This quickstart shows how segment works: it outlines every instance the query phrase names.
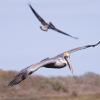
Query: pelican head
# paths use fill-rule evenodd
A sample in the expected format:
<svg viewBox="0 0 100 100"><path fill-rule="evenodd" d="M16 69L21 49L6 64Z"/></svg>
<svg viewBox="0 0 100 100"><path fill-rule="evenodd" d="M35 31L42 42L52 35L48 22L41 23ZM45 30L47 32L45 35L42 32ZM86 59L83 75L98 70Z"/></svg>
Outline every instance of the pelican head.
<svg viewBox="0 0 100 100"><path fill-rule="evenodd" d="M64 57L68 58L69 56L70 58L70 54L68 52L64 52Z"/></svg>
<svg viewBox="0 0 100 100"><path fill-rule="evenodd" d="M48 25L44 25L46 26L40 26L40 29L44 31L48 31Z"/></svg>
<svg viewBox="0 0 100 100"><path fill-rule="evenodd" d="M66 61L66 63L68 66L71 72L73 73L73 70L72 66L71 66L68 58L70 57L70 53L66 52L64 52L64 57Z"/></svg>
<svg viewBox="0 0 100 100"><path fill-rule="evenodd" d="M40 26L40 29L43 30L43 28L44 27Z"/></svg>

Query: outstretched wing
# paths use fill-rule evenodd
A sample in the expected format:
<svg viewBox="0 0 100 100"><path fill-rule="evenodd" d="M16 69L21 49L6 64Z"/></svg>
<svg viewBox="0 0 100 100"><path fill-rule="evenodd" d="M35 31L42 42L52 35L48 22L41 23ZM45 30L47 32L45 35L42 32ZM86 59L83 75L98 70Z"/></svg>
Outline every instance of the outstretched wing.
<svg viewBox="0 0 100 100"><path fill-rule="evenodd" d="M17 74L14 78L8 85L9 86L17 85L18 84L27 78L27 77L40 68L40 66L36 65L32 65L20 71L19 74Z"/></svg>
<svg viewBox="0 0 100 100"><path fill-rule="evenodd" d="M49 57L46 58L40 61L41 62L46 61L50 59Z"/></svg>
<svg viewBox="0 0 100 100"><path fill-rule="evenodd" d="M41 23L43 25L47 25L47 24L43 18L35 11L31 5L30 3L29 6L32 11L37 18Z"/></svg>
<svg viewBox="0 0 100 100"><path fill-rule="evenodd" d="M88 45L80 47L67 51L68 53L72 53L80 50L85 49L92 47L94 47L100 44L100 40L99 42L93 45Z"/></svg>
<svg viewBox="0 0 100 100"><path fill-rule="evenodd" d="M30 75L34 72L38 70L40 68L44 66L44 67L50 64L50 63L54 63L54 60L52 59L48 59L50 58L43 60L38 63L34 65L32 65L20 71L19 74L17 74L14 78L8 85L9 86L13 86L18 84L24 80Z"/></svg>
<svg viewBox="0 0 100 100"><path fill-rule="evenodd" d="M50 22L49 24L49 28L58 32L64 35L71 37L75 39L79 39L78 38L66 33L58 29Z"/></svg>

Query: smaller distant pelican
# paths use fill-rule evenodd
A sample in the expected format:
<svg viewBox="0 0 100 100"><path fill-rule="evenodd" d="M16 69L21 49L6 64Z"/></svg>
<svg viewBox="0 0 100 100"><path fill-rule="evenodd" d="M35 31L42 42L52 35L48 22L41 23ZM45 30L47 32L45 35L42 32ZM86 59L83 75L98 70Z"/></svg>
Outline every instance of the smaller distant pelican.
<svg viewBox="0 0 100 100"><path fill-rule="evenodd" d="M43 59L43 60L38 63L34 64L33 64L30 66L20 71L18 75L16 75L14 79L8 84L8 86L12 86L18 84L25 79L34 72L43 67L48 68L54 68L58 69L68 66L71 71L73 72L73 70L70 64L69 59L71 53L84 49L91 47L94 47L98 45L99 43L100 45L100 40L99 42L93 45L88 45L84 46L69 50L70 51L66 51L54 57L50 58Z"/></svg>
<svg viewBox="0 0 100 100"><path fill-rule="evenodd" d="M40 26L40 29L44 31L48 31L48 29L51 29L56 31L62 34L66 35L75 39L79 39L78 38L68 34L58 29L50 22L49 23L49 24L36 12L30 4L29 5L29 6L32 11L36 17L41 23L43 26Z"/></svg>

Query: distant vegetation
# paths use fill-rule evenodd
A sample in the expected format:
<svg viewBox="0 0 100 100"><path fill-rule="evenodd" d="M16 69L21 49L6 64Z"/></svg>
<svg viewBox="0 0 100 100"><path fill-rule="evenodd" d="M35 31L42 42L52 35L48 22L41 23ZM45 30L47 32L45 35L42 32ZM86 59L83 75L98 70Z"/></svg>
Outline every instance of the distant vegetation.
<svg viewBox="0 0 100 100"><path fill-rule="evenodd" d="M9 87L7 86L8 84L13 78L17 73L17 72L10 71L6 71L0 70L0 100L100 100L100 75L98 75L94 73L90 73L90 72L85 74L85 75L80 76L76 76L72 77L73 76L59 77L50 77L36 76L32 76L27 79L20 84L13 87Z"/></svg>

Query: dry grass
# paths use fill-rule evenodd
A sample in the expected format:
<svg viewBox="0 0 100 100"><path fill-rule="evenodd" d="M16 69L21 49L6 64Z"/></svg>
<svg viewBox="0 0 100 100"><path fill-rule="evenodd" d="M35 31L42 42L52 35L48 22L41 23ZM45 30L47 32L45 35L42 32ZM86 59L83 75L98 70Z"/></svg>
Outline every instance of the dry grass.
<svg viewBox="0 0 100 100"><path fill-rule="evenodd" d="M17 72L8 71L8 72L0 70L0 100L100 100L100 75L99 75L92 73L86 73L85 75L81 76L75 76L74 78L69 76L67 77L49 77L51 78L39 76L34 76L30 77L24 81L20 84L14 87L9 87L7 86L8 84L11 80L17 73Z"/></svg>

